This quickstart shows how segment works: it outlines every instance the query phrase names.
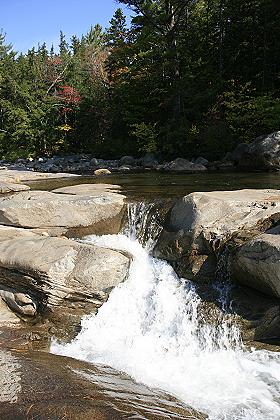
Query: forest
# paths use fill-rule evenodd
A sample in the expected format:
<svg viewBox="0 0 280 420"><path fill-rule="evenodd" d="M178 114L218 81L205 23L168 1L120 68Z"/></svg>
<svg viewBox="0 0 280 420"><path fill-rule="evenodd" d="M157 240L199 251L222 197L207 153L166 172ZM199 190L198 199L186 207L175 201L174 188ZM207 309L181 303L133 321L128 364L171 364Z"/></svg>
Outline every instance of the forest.
<svg viewBox="0 0 280 420"><path fill-rule="evenodd" d="M91 27L86 34L80 37L73 35L69 41L61 31L59 48L47 50L46 44L38 45L25 54L16 52L7 42L4 30L0 35L0 155L2 159L13 160L19 157L31 157L85 153L104 158L117 158L127 154L137 156L152 152L163 158L203 156L208 159L219 159L241 142L249 143L259 136L279 129L280 125L280 1L273 0L119 0L131 9L133 18L128 21L119 7L116 11L107 28L103 29L99 24Z"/></svg>

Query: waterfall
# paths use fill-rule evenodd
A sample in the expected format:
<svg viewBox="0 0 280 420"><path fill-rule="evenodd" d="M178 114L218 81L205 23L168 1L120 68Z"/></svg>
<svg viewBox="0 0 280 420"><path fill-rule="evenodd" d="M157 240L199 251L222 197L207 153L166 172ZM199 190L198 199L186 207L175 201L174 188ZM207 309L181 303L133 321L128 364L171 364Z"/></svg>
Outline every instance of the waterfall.
<svg viewBox="0 0 280 420"><path fill-rule="evenodd" d="M231 274L230 253L228 249L229 248L225 248L218 257L217 270L216 268L215 280L213 283L213 287L218 293L218 301L223 312L227 313L232 312L232 303L230 299L231 293L234 286L231 280Z"/></svg>
<svg viewBox="0 0 280 420"><path fill-rule="evenodd" d="M162 227L159 221L159 216L157 208L155 203L137 202L139 203L129 203L127 209L128 217L128 221L127 225L124 229L124 234L131 239L136 240L145 247L148 252L151 252L155 243L161 232Z"/></svg>
<svg viewBox="0 0 280 420"><path fill-rule="evenodd" d="M155 228L149 239L147 233L151 227L151 208L143 205L128 208L130 224L125 234L85 237L84 242L128 252L133 256L128 280L113 289L108 300L100 309L97 315L87 316L83 319L81 332L71 343L64 345L53 341L52 348L53 353L65 355L95 363L105 364L127 373L140 382L152 387L159 388L170 393L194 408L207 414L210 420L275 420L280 418L280 362L279 355L268 351L246 350L242 343L238 329L232 327L222 320L217 327L206 323L199 312L201 301L194 284L186 279L180 279L168 263L154 258L148 253L152 246L152 237L157 235ZM135 238L138 236L147 249Z"/></svg>

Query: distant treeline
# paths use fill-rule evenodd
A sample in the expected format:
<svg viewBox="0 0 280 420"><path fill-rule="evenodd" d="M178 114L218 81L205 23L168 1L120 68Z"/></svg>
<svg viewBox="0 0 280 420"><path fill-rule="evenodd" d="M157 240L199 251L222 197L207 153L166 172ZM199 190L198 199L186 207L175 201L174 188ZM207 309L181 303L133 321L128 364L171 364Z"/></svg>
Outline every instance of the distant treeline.
<svg viewBox="0 0 280 420"><path fill-rule="evenodd" d="M280 129L280 2L276 0L120 0L133 10L133 17L129 26L121 10L117 9L106 31L96 24L81 39L74 35L68 44L62 31L60 35L59 53L43 44L20 55L5 40L5 34L0 35L0 157L10 159L21 157L85 152L108 158L129 154L136 155L153 151L166 158L177 156L190 158L202 155L209 159L216 159L239 143L252 141L256 136Z"/></svg>

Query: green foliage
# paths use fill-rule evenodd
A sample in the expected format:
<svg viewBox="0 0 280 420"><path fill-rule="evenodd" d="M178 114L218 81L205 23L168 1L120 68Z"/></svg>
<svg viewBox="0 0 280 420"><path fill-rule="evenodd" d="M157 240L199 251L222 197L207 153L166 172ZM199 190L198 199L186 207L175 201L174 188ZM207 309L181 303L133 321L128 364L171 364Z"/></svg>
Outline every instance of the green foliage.
<svg viewBox="0 0 280 420"><path fill-rule="evenodd" d="M224 92L212 108L209 114L212 119L221 120L227 125L230 131L235 138L237 142L243 142L250 143L256 136L274 131L280 127L280 99L271 94L263 95L257 95L256 90L252 88L251 83L244 86L233 84L231 91Z"/></svg>
<svg viewBox="0 0 280 420"><path fill-rule="evenodd" d="M137 138L138 146L138 151L141 152L156 152L157 150L157 144L158 134L156 126L156 124L154 124L142 122L138 124L134 124L130 127L132 128L131 134Z"/></svg>
<svg viewBox="0 0 280 420"><path fill-rule="evenodd" d="M101 157L118 157L125 154L141 154L147 152L157 152L166 158L179 156L189 158L202 155L210 159L218 159L240 142L249 142L259 135L280 129L280 51L279 47L280 29L280 9L276 0L237 0L233 1L209 0L118 0L135 11L130 27L121 9L117 9L105 31L98 25L92 26L87 33L79 38L74 35L68 43L64 34L60 33L59 53L55 52L53 47L48 51L45 43L29 50L26 54L17 54L5 40L4 34L0 32L0 155L9 159L24 156L47 155L77 152L89 152Z"/></svg>

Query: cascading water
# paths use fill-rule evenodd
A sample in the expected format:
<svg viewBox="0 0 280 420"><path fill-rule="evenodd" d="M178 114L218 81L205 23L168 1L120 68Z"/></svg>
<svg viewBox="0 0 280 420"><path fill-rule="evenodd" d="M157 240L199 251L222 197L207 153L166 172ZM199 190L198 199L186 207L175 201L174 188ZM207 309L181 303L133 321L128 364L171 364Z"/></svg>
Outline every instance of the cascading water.
<svg viewBox="0 0 280 420"><path fill-rule="evenodd" d="M124 230L123 234L132 240L136 240L143 246L144 246L147 252L151 252L156 241L161 232L162 228L160 223L158 222L159 216L157 208L155 204L151 203L140 202L138 203L129 203L127 209L128 217L128 221L127 225Z"/></svg>
<svg viewBox="0 0 280 420"><path fill-rule="evenodd" d="M241 341L239 331L222 320L217 327L202 322L199 313L200 299L192 282L178 278L171 266L163 261L152 258L147 250L138 241L135 236L142 238L147 235L147 220L151 226L151 207L129 207L130 225L128 231L132 237L124 235L91 236L84 238L85 242L128 252L133 256L128 280L117 287L111 292L109 299L100 309L96 316L88 316L83 319L81 333L68 345L52 343L52 352L96 363L106 364L129 374L138 381L152 387L160 388L176 396L196 409L206 413L210 419L217 420L275 420L280 418L280 359L277 353L256 350L246 351ZM151 234L157 236L156 222ZM151 250L151 241L146 237L147 246Z"/></svg>

